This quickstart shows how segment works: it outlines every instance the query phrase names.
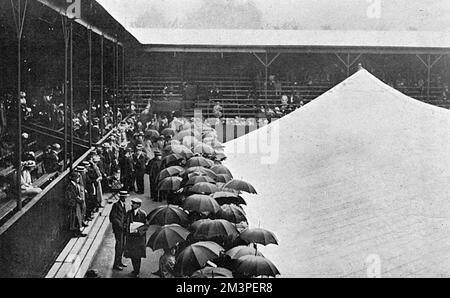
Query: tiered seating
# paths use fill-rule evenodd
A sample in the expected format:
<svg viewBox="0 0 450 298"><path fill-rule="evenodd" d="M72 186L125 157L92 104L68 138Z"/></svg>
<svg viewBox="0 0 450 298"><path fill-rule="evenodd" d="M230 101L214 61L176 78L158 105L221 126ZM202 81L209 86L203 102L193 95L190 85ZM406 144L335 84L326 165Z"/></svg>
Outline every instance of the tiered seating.
<svg viewBox="0 0 450 298"><path fill-rule="evenodd" d="M398 90L407 95L421 101L438 106L449 109L450 107L450 99L446 101L442 99L442 88L438 87L431 87L430 92L430 99L428 99L428 97L426 87L422 93L420 87L403 87L401 88L397 88Z"/></svg>
<svg viewBox="0 0 450 298"><path fill-rule="evenodd" d="M164 75L158 76L138 76L130 78L127 80L125 89L129 92L130 95L135 95L141 97L148 98L150 97L156 100L161 99L165 96L170 98L171 97L182 97L181 87L182 83L181 78L176 76ZM172 95L164 95L163 90L165 86L173 88L174 92Z"/></svg>
<svg viewBox="0 0 450 298"><path fill-rule="evenodd" d="M200 109L204 117L213 117L213 107L218 100L223 108L225 117L255 117L258 112L255 108L255 100L248 98L249 91L254 88L254 84L250 78L239 75L192 75L186 74L183 80L196 85L206 90L210 90L216 87L220 90L220 98L210 100L200 97L190 102L186 102L184 107L191 107L184 110L185 117L192 117L194 113L194 109ZM169 100L174 99L179 100L183 100L183 96L181 86L183 81L180 77L168 74L161 74L157 76L137 76L128 79L126 88L130 91L130 94L143 98L150 98L157 100L165 98ZM329 82L316 82L312 85L300 85L285 81L281 81L281 92L270 89L267 92L267 102L265 90L257 90L259 94L259 104L273 107L281 105L281 94L291 95L293 91L297 91L305 104L313 100L333 87L333 84ZM416 87L397 88L407 95L422 101L435 105L447 108L450 108L450 103L441 99L441 88L435 87L431 88L431 92L430 100L428 100L426 91L421 93L420 88ZM165 86L173 87L174 93L170 95L164 95L162 92ZM147 102L145 101L137 102L138 109L142 109L146 106Z"/></svg>
<svg viewBox="0 0 450 298"><path fill-rule="evenodd" d="M48 173L44 173L43 168L43 151L37 151L35 154L36 161L37 167L36 165L34 176L39 177L32 183L34 187L37 187L43 189L49 185L57 176L59 172ZM17 204L16 199L8 198L0 202L0 225L7 220L10 214L13 214ZM15 169L13 165L9 166L0 170L0 175L4 178L9 181L13 181L15 174ZM27 201L31 199L31 197L24 196L21 198L23 206ZM62 166L63 161L60 161L60 166ZM58 153L60 155L62 151L60 149Z"/></svg>

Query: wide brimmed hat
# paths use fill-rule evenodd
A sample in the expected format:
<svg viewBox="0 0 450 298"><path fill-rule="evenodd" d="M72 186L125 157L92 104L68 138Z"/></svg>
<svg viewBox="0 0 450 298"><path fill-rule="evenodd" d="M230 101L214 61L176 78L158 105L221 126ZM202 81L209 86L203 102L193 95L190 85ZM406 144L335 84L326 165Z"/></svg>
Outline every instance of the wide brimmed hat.
<svg viewBox="0 0 450 298"><path fill-rule="evenodd" d="M32 160L28 160L28 161L23 162L23 166L26 167L32 167L36 166L36 162Z"/></svg>
<svg viewBox="0 0 450 298"><path fill-rule="evenodd" d="M83 166L77 166L75 169L76 172L84 172L85 171L85 167Z"/></svg>
<svg viewBox="0 0 450 298"><path fill-rule="evenodd" d="M141 204L142 204L142 200L138 198L132 198L131 201L132 203Z"/></svg>
<svg viewBox="0 0 450 298"><path fill-rule="evenodd" d="M128 197L129 196L129 192L127 191L120 191L119 194L120 197Z"/></svg>

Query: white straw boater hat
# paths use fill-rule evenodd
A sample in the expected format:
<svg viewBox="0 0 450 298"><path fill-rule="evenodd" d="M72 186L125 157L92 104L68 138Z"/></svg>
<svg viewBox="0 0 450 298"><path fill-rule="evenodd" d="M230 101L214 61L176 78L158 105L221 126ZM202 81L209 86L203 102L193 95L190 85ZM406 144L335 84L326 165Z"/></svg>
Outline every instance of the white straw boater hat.
<svg viewBox="0 0 450 298"><path fill-rule="evenodd" d="M28 161L23 162L23 166L26 167L32 167L36 166L36 162L32 160L28 160Z"/></svg>
<svg viewBox="0 0 450 298"><path fill-rule="evenodd" d="M142 200L138 198L132 198L131 201L133 203L142 204Z"/></svg>

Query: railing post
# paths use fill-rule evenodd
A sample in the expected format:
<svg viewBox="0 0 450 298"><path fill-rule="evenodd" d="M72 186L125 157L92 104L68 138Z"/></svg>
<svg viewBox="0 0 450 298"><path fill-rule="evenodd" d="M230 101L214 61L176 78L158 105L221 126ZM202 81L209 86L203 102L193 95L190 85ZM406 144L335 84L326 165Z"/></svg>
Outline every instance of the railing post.
<svg viewBox="0 0 450 298"><path fill-rule="evenodd" d="M431 62L431 56L429 53L427 56L427 101L429 101L431 96L430 87L431 89L431 67L432 69Z"/></svg>
<svg viewBox="0 0 450 298"><path fill-rule="evenodd" d="M92 146L92 31L89 27L88 30L88 42L89 62L89 86L88 111L88 128L89 141L89 145L90 149Z"/></svg>
<svg viewBox="0 0 450 298"><path fill-rule="evenodd" d="M63 32L65 48L64 73L64 170L67 169L68 163L67 159L68 151L68 136L69 132L68 107L69 102L68 95L68 70L69 42L68 20L65 16L61 16Z"/></svg>
<svg viewBox="0 0 450 298"><path fill-rule="evenodd" d="M73 24L72 20L69 19L69 32L70 54L69 58L70 57L69 61L70 65L69 70L70 68L70 111L69 109L70 115L70 165L70 169L72 170L74 159L74 148L73 144L74 140L73 129L73 115L74 111L73 102L73 52Z"/></svg>
<svg viewBox="0 0 450 298"><path fill-rule="evenodd" d="M11 0L11 4L15 26L16 31L17 43L17 105L16 103L17 111L17 142L15 164L16 171L15 184L15 191L17 207L18 211L22 209L21 192L21 183L22 143L22 115L21 111L22 107L20 98L22 85L21 83L22 77L21 66L22 68L21 47L22 49L21 43L28 2L28 0L25 0L23 12L21 9L21 0L17 0L17 14L16 16L15 6L13 0Z"/></svg>
<svg viewBox="0 0 450 298"><path fill-rule="evenodd" d="M102 137L104 133L104 121L103 117L104 113L104 37L102 33L101 38L101 75L100 94L100 133Z"/></svg>
<svg viewBox="0 0 450 298"><path fill-rule="evenodd" d="M122 44L122 103L125 104L125 58L124 47Z"/></svg>

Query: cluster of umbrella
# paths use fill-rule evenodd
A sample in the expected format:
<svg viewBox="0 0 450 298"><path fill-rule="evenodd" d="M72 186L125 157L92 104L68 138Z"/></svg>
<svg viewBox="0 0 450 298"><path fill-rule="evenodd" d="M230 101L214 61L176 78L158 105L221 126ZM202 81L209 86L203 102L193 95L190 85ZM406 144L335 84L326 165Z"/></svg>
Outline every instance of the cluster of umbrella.
<svg viewBox="0 0 450 298"><path fill-rule="evenodd" d="M254 187L249 183L238 179L234 179L229 169L220 163L216 157L219 152L213 147L218 145L217 136L212 128L208 127L195 128L191 127L177 133L173 132L173 143L163 150L162 169L158 176L158 190L178 198L165 205L152 210L147 217L147 223L153 231L146 245L154 250L177 248L175 269L180 276L196 278L215 277L240 277L277 276L279 272L273 263L262 255L257 249L257 245L279 244L273 232L259 228L249 228L245 212L241 206L247 204L241 196L242 192L256 194Z"/></svg>

